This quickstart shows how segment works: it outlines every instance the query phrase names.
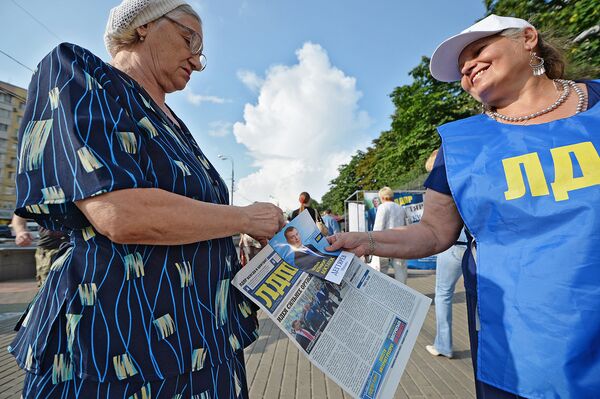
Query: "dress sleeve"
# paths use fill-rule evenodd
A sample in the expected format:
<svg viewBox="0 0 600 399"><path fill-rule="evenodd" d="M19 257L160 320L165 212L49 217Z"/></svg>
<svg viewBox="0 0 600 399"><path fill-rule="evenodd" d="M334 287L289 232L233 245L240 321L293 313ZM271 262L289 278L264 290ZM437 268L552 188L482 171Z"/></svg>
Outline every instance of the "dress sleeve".
<svg viewBox="0 0 600 399"><path fill-rule="evenodd" d="M71 44L61 44L45 57L38 66L29 87L27 104L19 133L16 213L21 216L34 219L53 230L60 227L81 228L89 224L73 202L119 189L151 187L151 182L146 179L149 169L142 131L123 106L125 91L118 89L125 84L110 72L110 67L86 50Z"/></svg>
<svg viewBox="0 0 600 399"><path fill-rule="evenodd" d="M423 185L427 188L443 194L451 195L451 193L446 173L444 156L443 147L440 147L435 160L434 165L429 175Z"/></svg>

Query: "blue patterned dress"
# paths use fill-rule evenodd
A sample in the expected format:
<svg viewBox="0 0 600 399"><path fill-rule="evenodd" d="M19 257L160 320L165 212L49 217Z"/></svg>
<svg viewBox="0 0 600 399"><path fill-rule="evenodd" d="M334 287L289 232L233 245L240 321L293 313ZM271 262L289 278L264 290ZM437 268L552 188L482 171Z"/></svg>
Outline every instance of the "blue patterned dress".
<svg viewBox="0 0 600 399"><path fill-rule="evenodd" d="M34 219L47 228L66 231L70 234L70 244L62 248L52 265L48 279L18 325L19 330L9 350L27 373L23 397L127 397L230 398L247 396L242 349L257 338L257 325L253 307L229 283L240 267L231 237L181 245L123 245L114 243L94 229L75 205L75 201L120 189L158 188L208 203L227 204L227 187L208 161L183 123L174 125L135 81L86 50L71 44L61 44L41 61L30 84L26 109L19 135L16 214Z"/></svg>

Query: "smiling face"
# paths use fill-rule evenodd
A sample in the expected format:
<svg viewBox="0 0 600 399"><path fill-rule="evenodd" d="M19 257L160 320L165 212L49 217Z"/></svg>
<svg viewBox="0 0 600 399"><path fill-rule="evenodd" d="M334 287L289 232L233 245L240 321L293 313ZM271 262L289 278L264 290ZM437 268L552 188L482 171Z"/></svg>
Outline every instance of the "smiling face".
<svg viewBox="0 0 600 399"><path fill-rule="evenodd" d="M462 88L478 101L493 106L501 104L509 97L517 95L519 90L527 80L532 77L531 68L529 67L530 51L537 43L537 31L527 28L520 37L512 38L495 35L480 39L468 45L461 53L459 57L459 67L462 73L461 84Z"/></svg>
<svg viewBox="0 0 600 399"><path fill-rule="evenodd" d="M190 39L190 31L165 18L161 18L137 29L140 35L145 37L147 51L145 58L146 66L162 90L166 93L184 89L191 77L192 72L201 69L199 55L193 55L188 44ZM176 21L203 36L200 22L191 15L184 14L172 18Z"/></svg>

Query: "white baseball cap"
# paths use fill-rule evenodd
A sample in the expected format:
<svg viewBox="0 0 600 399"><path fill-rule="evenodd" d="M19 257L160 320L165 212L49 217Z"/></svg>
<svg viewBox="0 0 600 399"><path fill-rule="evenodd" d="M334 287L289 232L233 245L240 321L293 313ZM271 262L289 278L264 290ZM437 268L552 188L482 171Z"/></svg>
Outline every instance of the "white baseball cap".
<svg viewBox="0 0 600 399"><path fill-rule="evenodd" d="M520 28L533 27L530 23L525 20L519 18L499 16L492 14L464 30L458 34L451 37L442 42L436 49L431 57L430 66L430 70L433 77L438 80L444 82L450 82L460 80L462 76L458 63L458 59L463 49L476 40L498 33L506 29L513 28Z"/></svg>

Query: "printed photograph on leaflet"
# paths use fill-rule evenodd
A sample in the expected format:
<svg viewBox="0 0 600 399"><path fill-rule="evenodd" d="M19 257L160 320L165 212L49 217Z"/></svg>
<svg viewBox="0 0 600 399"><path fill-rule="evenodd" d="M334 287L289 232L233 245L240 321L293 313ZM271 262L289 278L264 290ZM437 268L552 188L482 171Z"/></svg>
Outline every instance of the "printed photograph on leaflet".
<svg viewBox="0 0 600 399"><path fill-rule="evenodd" d="M307 283L303 295L293 302L293 306L287 308L281 321L281 328L287 331L291 334L302 349L309 355L312 349L327 326L329 321L338 308L347 289L347 284L343 283L339 285L320 279L308 277L306 281Z"/></svg>
<svg viewBox="0 0 600 399"><path fill-rule="evenodd" d="M340 283L354 255L348 252L342 251L331 252L324 250L329 244L314 222L307 209L296 217L269 241L270 246L281 256L286 263L309 274L322 278L337 284Z"/></svg>

